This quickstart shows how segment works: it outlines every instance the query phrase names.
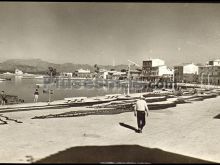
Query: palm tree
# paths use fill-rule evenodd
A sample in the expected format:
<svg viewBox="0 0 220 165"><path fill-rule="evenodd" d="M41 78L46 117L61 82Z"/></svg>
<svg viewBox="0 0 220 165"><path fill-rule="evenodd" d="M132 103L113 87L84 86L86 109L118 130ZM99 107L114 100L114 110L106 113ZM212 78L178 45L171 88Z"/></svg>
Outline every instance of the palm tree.
<svg viewBox="0 0 220 165"><path fill-rule="evenodd" d="M95 73L94 77L97 78L99 74L100 70L97 64L94 65L95 71Z"/></svg>
<svg viewBox="0 0 220 165"><path fill-rule="evenodd" d="M52 91L50 88L51 83L53 83L53 76L54 78L57 74L56 68L54 68L50 66L49 68L48 66L48 72L47 73L50 77L49 91L49 97L48 95L49 99L49 103L47 104L50 104Z"/></svg>
<svg viewBox="0 0 220 165"><path fill-rule="evenodd" d="M99 73L99 68L97 64L94 65L95 71L97 73Z"/></svg>
<svg viewBox="0 0 220 165"><path fill-rule="evenodd" d="M50 67L48 67L48 71L47 74L52 77L56 76L57 74L56 68Z"/></svg>

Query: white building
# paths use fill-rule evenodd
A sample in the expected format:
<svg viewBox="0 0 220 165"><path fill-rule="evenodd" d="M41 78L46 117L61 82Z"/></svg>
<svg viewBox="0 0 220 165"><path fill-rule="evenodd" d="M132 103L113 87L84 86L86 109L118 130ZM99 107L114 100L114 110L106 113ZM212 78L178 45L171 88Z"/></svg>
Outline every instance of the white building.
<svg viewBox="0 0 220 165"><path fill-rule="evenodd" d="M78 69L77 72L83 74L89 74L90 72L90 70L89 69L83 70L85 69Z"/></svg>
<svg viewBox="0 0 220 165"><path fill-rule="evenodd" d="M104 71L106 72L103 72L103 78L106 79L107 79L108 73L108 71Z"/></svg>
<svg viewBox="0 0 220 165"><path fill-rule="evenodd" d="M13 75L15 73L8 72L6 72L2 74L6 75Z"/></svg>
<svg viewBox="0 0 220 165"><path fill-rule="evenodd" d="M187 63L189 64L183 64L175 66L174 67L175 71L174 78L175 76L175 81L178 82L185 82L192 83L197 82L199 70L199 66L192 63Z"/></svg>
<svg viewBox="0 0 220 165"><path fill-rule="evenodd" d="M143 79L150 81L156 81L161 78L171 78L173 75L173 70L168 67L165 65L165 61L160 59L149 59L145 61L143 61L143 65L142 70Z"/></svg>
<svg viewBox="0 0 220 165"><path fill-rule="evenodd" d="M67 72L62 72L60 75L63 77L67 77L71 78L73 75L73 73Z"/></svg>
<svg viewBox="0 0 220 165"><path fill-rule="evenodd" d="M104 69L101 68L99 71L101 73L106 72L108 70Z"/></svg>
<svg viewBox="0 0 220 165"><path fill-rule="evenodd" d="M83 70L85 69L79 69L75 72L77 76L77 77L86 78L87 78L91 77L90 72L90 70L89 69Z"/></svg>
<svg viewBox="0 0 220 165"><path fill-rule="evenodd" d="M15 69L15 75L23 75L23 72L21 70L17 69Z"/></svg>
<svg viewBox="0 0 220 165"><path fill-rule="evenodd" d="M118 72L114 72L113 75L114 76L119 76L126 75L126 72L122 72L116 71Z"/></svg>
<svg viewBox="0 0 220 165"><path fill-rule="evenodd" d="M152 65L152 67L161 66L165 65L165 61L160 59L150 59L146 61L151 61Z"/></svg>
<svg viewBox="0 0 220 165"><path fill-rule="evenodd" d="M171 75L173 75L174 72L173 69L172 69L165 65L161 66L158 66L158 76Z"/></svg>
<svg viewBox="0 0 220 165"><path fill-rule="evenodd" d="M101 73L104 73L100 76L104 79L107 79L109 75L110 77L111 75L111 78L115 77L114 78L122 76L124 76L128 73L125 72L113 71L105 71Z"/></svg>
<svg viewBox="0 0 220 165"><path fill-rule="evenodd" d="M212 60L208 61L208 65L216 66L220 66L220 59L214 59L216 60Z"/></svg>
<svg viewBox="0 0 220 165"><path fill-rule="evenodd" d="M183 65L183 74L198 74L198 66L192 63L191 64L187 64Z"/></svg>

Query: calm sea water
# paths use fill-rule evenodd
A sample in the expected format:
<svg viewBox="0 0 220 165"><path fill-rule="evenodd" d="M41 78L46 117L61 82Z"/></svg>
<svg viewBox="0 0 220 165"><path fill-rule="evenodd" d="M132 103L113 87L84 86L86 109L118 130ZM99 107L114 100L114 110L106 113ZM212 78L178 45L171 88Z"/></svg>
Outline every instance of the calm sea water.
<svg viewBox="0 0 220 165"><path fill-rule="evenodd" d="M54 90L51 99L52 100L60 100L69 97L75 97L82 96L80 97L102 96L108 94L123 94L127 92L127 84L114 82L115 83L107 83L107 85L96 85L100 83L98 83L97 82L95 86L91 84L91 80L86 83L82 81L77 81L73 80L73 81L64 80L62 81L58 81L53 85L49 88ZM20 99L24 99L24 102L33 102L34 97L33 96L34 92L36 88L36 84L41 84L39 88L39 101L43 101L44 102L48 101L48 92L46 93L42 91L48 90L48 86L46 85L41 85L46 83L44 79L21 79L23 78L18 76L14 76L11 81L4 81L0 82L0 91L5 90L6 94L18 96ZM130 92L138 92L139 88L141 87L137 88L131 87L135 84L131 84Z"/></svg>

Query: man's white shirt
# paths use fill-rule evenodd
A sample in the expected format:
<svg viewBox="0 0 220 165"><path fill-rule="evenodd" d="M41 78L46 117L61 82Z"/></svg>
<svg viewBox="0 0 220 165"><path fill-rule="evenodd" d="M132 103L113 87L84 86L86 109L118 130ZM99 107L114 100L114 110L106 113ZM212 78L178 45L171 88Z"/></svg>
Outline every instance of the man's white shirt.
<svg viewBox="0 0 220 165"><path fill-rule="evenodd" d="M142 111L147 111L148 113L148 108L147 104L145 100L139 100L137 102L136 101L135 110Z"/></svg>

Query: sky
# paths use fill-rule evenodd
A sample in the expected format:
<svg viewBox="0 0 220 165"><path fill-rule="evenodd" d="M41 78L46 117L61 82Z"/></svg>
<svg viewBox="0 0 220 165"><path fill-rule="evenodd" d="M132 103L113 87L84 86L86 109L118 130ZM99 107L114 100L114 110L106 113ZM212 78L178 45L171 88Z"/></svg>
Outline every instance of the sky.
<svg viewBox="0 0 220 165"><path fill-rule="evenodd" d="M170 66L187 62L204 63L211 59L220 58L220 4L204 3L129 3L74 2L0 2L0 62L9 59L22 59L39 58L43 60L56 63L95 64L111 65L128 64L128 59L142 66L142 61L151 58L159 58L165 60L166 64Z"/></svg>

